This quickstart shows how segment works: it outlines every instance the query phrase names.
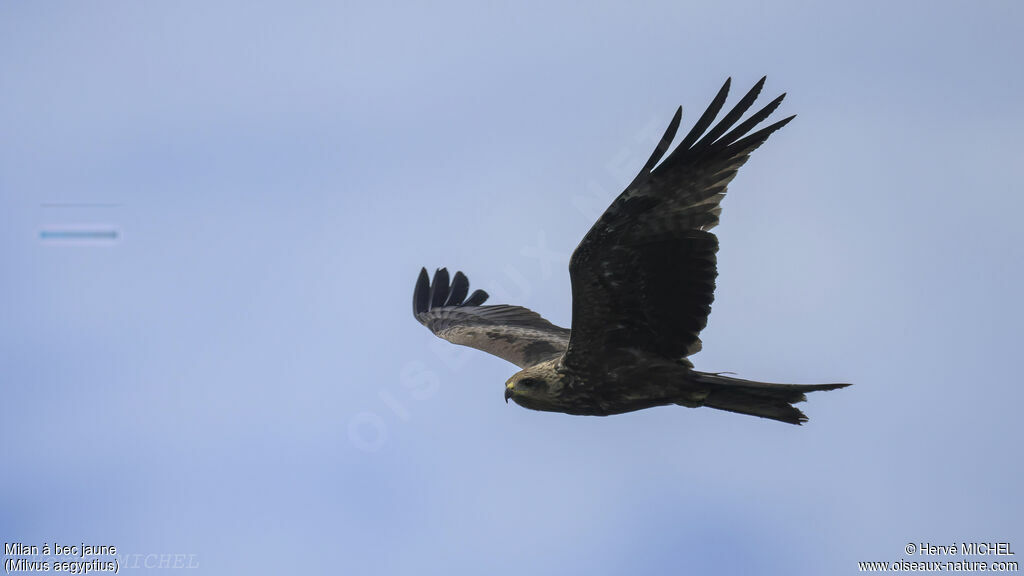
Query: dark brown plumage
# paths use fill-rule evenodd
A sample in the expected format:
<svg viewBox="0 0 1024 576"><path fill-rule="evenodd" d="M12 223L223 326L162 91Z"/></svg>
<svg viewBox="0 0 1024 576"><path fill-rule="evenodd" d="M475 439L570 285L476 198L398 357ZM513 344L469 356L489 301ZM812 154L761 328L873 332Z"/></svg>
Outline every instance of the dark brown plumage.
<svg viewBox="0 0 1024 576"><path fill-rule="evenodd" d="M611 204L580 242L569 263L573 301L572 330L555 326L527 308L512 306L482 306L488 295L479 289L466 299L470 283L460 271L450 280L446 269L439 269L431 282L425 269L421 270L414 293L414 316L441 338L495 354L523 368L506 383L506 398L532 409L591 415L609 415L661 405L705 406L798 424L807 419L793 404L805 400L805 392L836 389L849 384L796 385L762 383L695 371L687 357L700 350L699 333L706 325L714 297L718 240L710 230L717 225L727 186L755 149L792 119L793 115L749 134L781 104L784 94L736 125L758 97L764 83L764 77L716 124L712 125L728 97L729 79L680 144L665 157L681 121L682 109L678 109L661 141L638 175Z"/></svg>

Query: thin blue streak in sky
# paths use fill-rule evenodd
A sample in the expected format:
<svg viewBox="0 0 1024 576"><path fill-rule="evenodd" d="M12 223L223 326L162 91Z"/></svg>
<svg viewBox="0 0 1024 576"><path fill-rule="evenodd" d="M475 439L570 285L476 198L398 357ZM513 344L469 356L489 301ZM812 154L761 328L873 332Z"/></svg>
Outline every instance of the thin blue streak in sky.
<svg viewBox="0 0 1024 576"><path fill-rule="evenodd" d="M93 239L115 239L119 236L116 230L42 230L40 233L40 239L65 239L70 240Z"/></svg>

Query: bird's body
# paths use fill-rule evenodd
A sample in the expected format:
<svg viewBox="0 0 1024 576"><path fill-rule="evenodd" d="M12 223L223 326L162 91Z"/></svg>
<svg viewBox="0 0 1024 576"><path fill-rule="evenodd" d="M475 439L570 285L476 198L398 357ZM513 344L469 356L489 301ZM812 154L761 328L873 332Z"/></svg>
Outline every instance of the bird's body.
<svg viewBox="0 0 1024 576"><path fill-rule="evenodd" d="M549 360L521 371L505 385L508 396L520 405L531 409L581 415L608 416L663 405L685 402L699 402L702 392L688 384L686 377L687 367L637 352L634 356L614 359L606 373L598 375L583 376L565 367L560 367L558 359Z"/></svg>
<svg viewBox="0 0 1024 576"><path fill-rule="evenodd" d="M438 269L432 281L422 269L414 293L414 316L437 335L450 341L490 352L519 366L521 370L506 382L505 398L529 409L581 415L611 415L664 405L705 406L798 424L807 418L791 404L805 400L804 392L841 388L848 384L799 385L762 383L697 371L687 357L700 350L699 332L705 327L713 298L718 242L711 230L717 224L726 187L750 153L793 117L748 134L780 104L782 95L733 128L759 94L764 78L715 126L710 127L725 101L729 81L679 146L662 162L682 118L680 108L647 164L587 233L570 260L573 297L573 329L557 327L530 310L518 306L482 306L488 295L479 289L467 298L469 282L460 271L450 280L446 269Z"/></svg>
<svg viewBox="0 0 1024 576"><path fill-rule="evenodd" d="M594 377L583 377L561 365L558 359L549 360L520 371L506 383L506 396L525 408L579 415L606 416L672 404L690 407L706 406L787 421L800 418L789 404L805 400L804 392L836 389L847 384L801 385L752 382L694 370L682 362L672 362L655 356L638 353L632 356L610 359L608 372ZM788 406L774 406L776 399Z"/></svg>

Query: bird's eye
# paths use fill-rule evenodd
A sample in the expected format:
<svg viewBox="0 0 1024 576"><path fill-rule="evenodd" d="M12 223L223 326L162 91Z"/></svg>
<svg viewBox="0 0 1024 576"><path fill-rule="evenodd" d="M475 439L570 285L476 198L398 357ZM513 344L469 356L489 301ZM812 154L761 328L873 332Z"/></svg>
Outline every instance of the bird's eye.
<svg viewBox="0 0 1024 576"><path fill-rule="evenodd" d="M530 378L527 378L520 380L519 384L522 386L527 387L531 387L535 386L538 382L534 379Z"/></svg>

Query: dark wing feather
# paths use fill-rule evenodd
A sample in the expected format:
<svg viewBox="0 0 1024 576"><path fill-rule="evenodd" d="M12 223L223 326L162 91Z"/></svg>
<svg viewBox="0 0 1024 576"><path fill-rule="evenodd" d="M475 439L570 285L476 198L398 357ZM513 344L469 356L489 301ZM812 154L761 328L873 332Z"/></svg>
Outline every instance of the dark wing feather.
<svg viewBox="0 0 1024 576"><path fill-rule="evenodd" d="M522 307L502 305L481 306L489 296L482 290L476 290L466 299L470 283L464 274L456 272L450 283L447 270L442 268L437 270L431 283L425 268L420 272L413 295L413 308L416 319L438 336L451 342L479 349L500 357L523 368L562 355L567 348L570 331L552 324L533 311Z"/></svg>
<svg viewBox="0 0 1024 576"><path fill-rule="evenodd" d="M453 279L448 297L444 306L458 306L462 304L468 294L469 282L465 275L461 272L457 271Z"/></svg>
<svg viewBox="0 0 1024 576"><path fill-rule="evenodd" d="M706 325L712 302L716 275L717 237L709 231L718 224L725 188L755 149L793 117L786 118L754 133L746 135L779 106L784 94L729 131L754 103L764 83L764 77L715 126L711 126L725 104L730 84L728 80L679 146L658 165L679 125L678 112L648 163L623 193L616 198L580 243L569 262L573 293L572 337L563 364L575 369L600 369L602 358L622 349L640 350L677 361L700 349L699 333Z"/></svg>

